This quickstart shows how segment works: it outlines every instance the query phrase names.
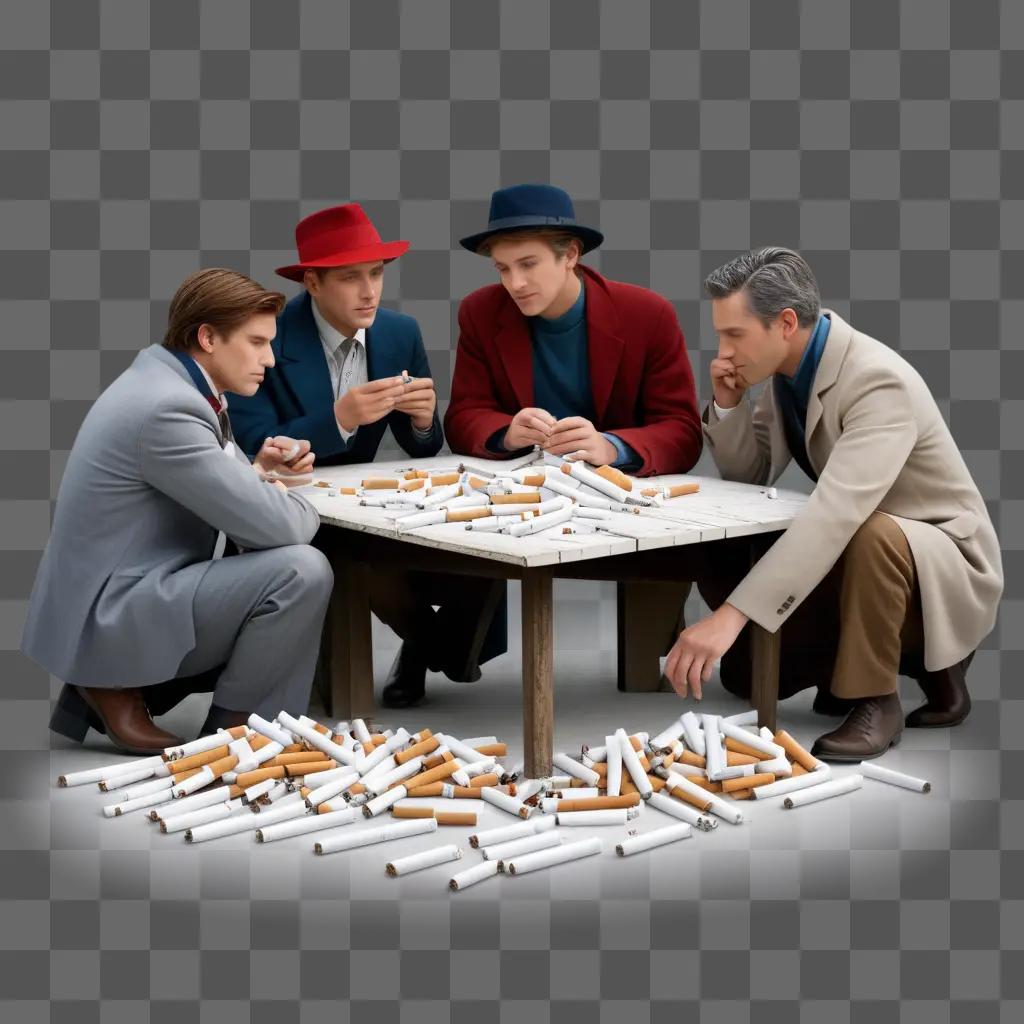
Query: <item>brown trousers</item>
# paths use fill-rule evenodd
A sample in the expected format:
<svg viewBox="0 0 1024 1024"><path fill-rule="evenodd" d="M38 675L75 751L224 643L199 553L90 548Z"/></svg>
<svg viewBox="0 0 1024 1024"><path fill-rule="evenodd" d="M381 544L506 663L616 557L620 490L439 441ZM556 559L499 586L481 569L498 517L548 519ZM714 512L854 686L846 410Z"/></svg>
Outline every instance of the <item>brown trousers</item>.
<svg viewBox="0 0 1024 1024"><path fill-rule="evenodd" d="M847 700L895 693L899 674L919 675L923 670L924 641L920 599L912 553L902 529L889 517L876 511L855 533L837 564L792 614L781 629L779 696L781 700L812 685ZM696 582L703 598L712 609L721 605L750 568L746 544L722 542L731 547L709 552L709 567ZM722 685L738 696L749 697L751 689L749 629L745 629L721 662Z"/></svg>

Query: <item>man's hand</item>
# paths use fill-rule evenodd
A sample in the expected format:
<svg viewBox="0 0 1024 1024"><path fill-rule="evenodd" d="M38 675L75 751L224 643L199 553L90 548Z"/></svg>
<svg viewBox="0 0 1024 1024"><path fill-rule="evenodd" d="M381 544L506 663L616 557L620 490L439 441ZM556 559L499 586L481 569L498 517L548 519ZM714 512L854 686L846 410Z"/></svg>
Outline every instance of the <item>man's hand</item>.
<svg viewBox="0 0 1024 1024"><path fill-rule="evenodd" d="M254 460L254 466L263 477L272 472L276 479L287 482L289 477L308 477L312 472L315 457L308 440L297 440L284 436L278 436L267 439Z"/></svg>
<svg viewBox="0 0 1024 1024"><path fill-rule="evenodd" d="M667 657L664 673L680 697L687 697L689 688L698 701L702 698L702 685L710 679L715 663L730 649L749 618L730 604L725 603L709 616L681 632Z"/></svg>
<svg viewBox="0 0 1024 1024"><path fill-rule="evenodd" d="M398 400L404 395L406 386L402 382L402 377L389 377L368 382L367 384L348 390L334 405L336 419L342 428L348 432L355 431L358 427L376 422L390 413L395 407Z"/></svg>
<svg viewBox="0 0 1024 1024"><path fill-rule="evenodd" d="M432 426L436 403L436 395L433 382L430 378L416 378L404 386L404 392L394 405L395 410L409 415L413 425L422 430L427 430Z"/></svg>
<svg viewBox="0 0 1024 1024"><path fill-rule="evenodd" d="M551 431L547 444L543 446L550 454L565 456L571 454L577 459L581 459L598 466L613 463L618 456L618 452L613 444L597 430L591 422L583 417L568 417L556 422Z"/></svg>
<svg viewBox="0 0 1024 1024"><path fill-rule="evenodd" d="M714 396L714 400L721 408L730 409L738 405L749 385L738 371L732 359L717 357L711 361L710 370Z"/></svg>
<svg viewBox="0 0 1024 1024"><path fill-rule="evenodd" d="M520 410L513 418L505 434L504 447L511 451L535 445L543 447L547 445L550 432L556 421L548 412L539 408L528 407Z"/></svg>

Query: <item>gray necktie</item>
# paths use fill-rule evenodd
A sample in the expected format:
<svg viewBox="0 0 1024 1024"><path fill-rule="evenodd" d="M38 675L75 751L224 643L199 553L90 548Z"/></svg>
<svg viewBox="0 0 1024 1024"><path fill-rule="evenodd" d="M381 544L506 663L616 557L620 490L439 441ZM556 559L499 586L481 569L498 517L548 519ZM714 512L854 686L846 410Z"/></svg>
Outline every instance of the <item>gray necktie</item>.
<svg viewBox="0 0 1024 1024"><path fill-rule="evenodd" d="M350 389L355 372L358 355L354 350L359 346L354 338L346 338L338 347L335 352L335 358L338 369L338 386L335 398L340 397Z"/></svg>

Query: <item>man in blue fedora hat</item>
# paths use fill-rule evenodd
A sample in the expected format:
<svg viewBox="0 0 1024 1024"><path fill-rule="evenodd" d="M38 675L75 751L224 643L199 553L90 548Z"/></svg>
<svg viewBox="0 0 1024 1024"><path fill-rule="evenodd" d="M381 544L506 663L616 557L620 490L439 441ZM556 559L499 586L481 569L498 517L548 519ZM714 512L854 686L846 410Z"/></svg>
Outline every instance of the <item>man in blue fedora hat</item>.
<svg viewBox="0 0 1024 1024"><path fill-rule="evenodd" d="M492 259L501 283L479 289L462 300L458 315L460 336L445 429L451 450L479 457L510 458L536 445L555 455L570 455L598 465L608 464L639 475L685 473L697 462L702 444L694 381L682 334L672 304L648 289L610 280L580 263L580 256L602 244L602 232L578 223L571 198L564 190L548 184L522 184L493 192L487 229L460 240L462 247Z"/></svg>
<svg viewBox="0 0 1024 1024"><path fill-rule="evenodd" d="M232 399L230 414L235 437L247 452L258 452L266 437L283 434L309 439L319 466L372 462L387 428L408 456L422 458L438 454L444 441L428 359L417 321L406 314L380 307L385 266L408 250L408 241L384 241L358 202L317 211L300 221L295 230L298 261L276 271L305 289L290 300L279 318L273 346L276 364L268 370L263 386L251 397ZM374 612L404 640L382 693L386 706L404 706L423 695L426 669L441 670L457 681L479 678L479 664L505 651L505 617L492 617L496 601L490 581L431 573L378 570L374 575L371 603ZM406 371L414 378L410 384L402 381Z"/></svg>

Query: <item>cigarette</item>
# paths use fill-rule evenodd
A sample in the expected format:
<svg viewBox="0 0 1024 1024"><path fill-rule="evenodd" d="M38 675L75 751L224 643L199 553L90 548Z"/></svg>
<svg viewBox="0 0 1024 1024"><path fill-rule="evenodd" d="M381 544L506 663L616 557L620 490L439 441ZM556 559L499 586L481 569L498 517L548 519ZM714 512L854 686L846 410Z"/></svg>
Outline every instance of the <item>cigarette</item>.
<svg viewBox="0 0 1024 1024"><path fill-rule="evenodd" d="M494 787L485 787L478 790L482 799L498 808L525 820L529 817L534 809L515 797L509 795Z"/></svg>
<svg viewBox="0 0 1024 1024"><path fill-rule="evenodd" d="M637 753L625 731L620 728L615 734L618 739L623 764L637 790L645 800L653 793L653 787L644 770Z"/></svg>
<svg viewBox="0 0 1024 1024"><path fill-rule="evenodd" d="M163 758L157 755L150 757L112 764L97 768L59 775L57 781L58 787L72 787L100 782L105 779L110 779L122 773L136 771L145 766L151 765L154 770L163 763Z"/></svg>
<svg viewBox="0 0 1024 1024"><path fill-rule="evenodd" d="M372 818L390 808L399 801L407 797L408 791L404 785L399 785L394 788L390 789L366 803L362 808L363 815L367 818Z"/></svg>
<svg viewBox="0 0 1024 1024"><path fill-rule="evenodd" d="M462 493L462 489L460 484L456 483L448 486L439 487L426 496L420 498L415 502L416 506L422 509L430 508L444 503L454 498L459 497Z"/></svg>
<svg viewBox="0 0 1024 1024"><path fill-rule="evenodd" d="M830 779L831 775L829 771L806 773L800 776L793 776L787 779L782 779L770 785L759 787L754 792L754 798L760 800L780 796L818 786Z"/></svg>
<svg viewBox="0 0 1024 1024"><path fill-rule="evenodd" d="M387 489L398 489L400 485L400 481L392 478L366 478L361 481L361 486L364 490Z"/></svg>
<svg viewBox="0 0 1024 1024"><path fill-rule="evenodd" d="M398 520L396 524L399 530L403 531L441 524L446 522L448 513L442 509L419 512L404 516Z"/></svg>
<svg viewBox="0 0 1024 1024"><path fill-rule="evenodd" d="M417 756L403 764L388 768L388 758L372 772L363 776L361 784L367 792L378 795L393 785L404 782L421 772L423 761L422 756ZM353 792L360 792L356 787L358 783L353 786Z"/></svg>
<svg viewBox="0 0 1024 1024"><path fill-rule="evenodd" d="M680 717L685 742L692 752L702 758L706 756L706 740L700 725L700 721L694 712L688 711Z"/></svg>
<svg viewBox="0 0 1024 1024"><path fill-rule="evenodd" d="M565 813L559 812L556 816L558 826L623 826L636 815L640 808L618 808L614 809L576 811Z"/></svg>
<svg viewBox="0 0 1024 1024"><path fill-rule="evenodd" d="M562 508L548 513L539 515L528 521L514 523L509 530L510 535L515 537L533 534L568 521L573 517L572 508Z"/></svg>
<svg viewBox="0 0 1024 1024"><path fill-rule="evenodd" d="M251 714L247 721L249 728L263 736L286 747L294 742L293 736L278 725L267 721L256 714Z"/></svg>
<svg viewBox="0 0 1024 1024"><path fill-rule="evenodd" d="M354 766L356 761L356 755L349 749L330 740L314 728L309 727L291 717L282 711L277 718L284 727L306 741L316 750L326 754L331 758L346 765Z"/></svg>
<svg viewBox="0 0 1024 1024"><path fill-rule="evenodd" d="M158 764L140 767L132 771L121 772L110 777L99 780L97 784L101 792L110 792L127 787L139 782L151 779L157 771L163 769L166 773L166 767L162 761Z"/></svg>
<svg viewBox="0 0 1024 1024"><path fill-rule="evenodd" d="M349 824L356 820L358 811L355 807L323 814L308 815L284 821L258 828L255 833L256 842L267 843L282 839L324 830Z"/></svg>
<svg viewBox="0 0 1024 1024"><path fill-rule="evenodd" d="M710 781L719 782L723 782L727 780L736 780L755 775L755 764L742 764L744 765L727 766L719 770ZM682 771L678 774L689 774L688 772ZM688 769L691 766L681 766Z"/></svg>
<svg viewBox="0 0 1024 1024"><path fill-rule="evenodd" d="M177 775L198 767L213 763L229 755L229 745L220 745L199 753L177 759L170 763L171 770Z"/></svg>
<svg viewBox="0 0 1024 1024"><path fill-rule="evenodd" d="M206 791L184 798L175 799L157 809L159 813L151 812L149 816L151 820L160 820L167 821L200 808L227 801L234 798L233 787L217 786Z"/></svg>
<svg viewBox="0 0 1024 1024"><path fill-rule="evenodd" d="M924 779L890 769L869 761L862 761L859 767L862 775L867 778L886 783L910 790L923 793L930 793L932 788L931 783Z"/></svg>
<svg viewBox="0 0 1024 1024"><path fill-rule="evenodd" d="M148 808L168 802L166 791L154 794L146 795L130 800L125 800L102 807L105 817L114 817L133 812L141 809Z"/></svg>
<svg viewBox="0 0 1024 1024"><path fill-rule="evenodd" d="M543 498L542 494L538 491L523 491L503 494L491 494L490 499L491 503L496 505L507 504L529 504L542 502Z"/></svg>
<svg viewBox="0 0 1024 1024"><path fill-rule="evenodd" d="M421 834L435 832L438 826L434 818L400 821L380 828L364 829L356 831L343 829L322 837L314 846L314 852L319 855L324 855L368 846Z"/></svg>
<svg viewBox="0 0 1024 1024"><path fill-rule="evenodd" d="M285 776L290 779L294 779L309 775L318 774L323 771L335 768L338 764L333 759L315 761L302 761L289 763L279 766L284 768Z"/></svg>
<svg viewBox="0 0 1024 1024"><path fill-rule="evenodd" d="M785 756L785 750L778 744L773 741L767 740L727 721L719 719L717 720L719 732L725 737L728 745L728 740L732 739L735 743L748 749L742 749L738 752L761 754L761 759Z"/></svg>
<svg viewBox="0 0 1024 1024"><path fill-rule="evenodd" d="M219 731L175 747L165 747L163 753L163 760L176 761L223 746L229 741L229 737Z"/></svg>
<svg viewBox="0 0 1024 1024"><path fill-rule="evenodd" d="M706 778L706 770L683 762L672 762L667 769L662 769L662 771L676 774L692 778ZM662 778L669 779L669 774L664 774Z"/></svg>
<svg viewBox="0 0 1024 1024"><path fill-rule="evenodd" d="M410 480L404 480L400 486L400 491L409 492L422 489L426 486L426 480L418 478L414 478Z"/></svg>
<svg viewBox="0 0 1024 1024"><path fill-rule="evenodd" d="M556 800L554 810L561 813L597 810L627 808L638 806L641 802L639 793L620 796L611 796L577 799L578 798Z"/></svg>
<svg viewBox="0 0 1024 1024"><path fill-rule="evenodd" d="M651 740L651 747L657 750L661 750L670 749L670 745L672 741L677 740L683 735L684 730L682 720L682 715L669 726Z"/></svg>
<svg viewBox="0 0 1024 1024"><path fill-rule="evenodd" d="M620 503L624 503L629 495L628 491L578 462L563 463L560 470L563 474L577 479L580 483L588 486L600 494Z"/></svg>
<svg viewBox="0 0 1024 1024"><path fill-rule="evenodd" d="M498 785L500 781L498 774L493 772L473 777L470 782L470 788L479 788ZM517 792L521 799L525 799L522 794Z"/></svg>
<svg viewBox="0 0 1024 1024"><path fill-rule="evenodd" d="M381 765L387 765L387 771L397 766L392 754L386 743L371 746L371 752L358 757L354 770L363 775L367 775Z"/></svg>
<svg viewBox="0 0 1024 1024"><path fill-rule="evenodd" d="M438 766L432 769L407 776L406 788L410 790L428 785L428 784L445 780L459 770L461 766L457 759ZM406 768L406 765L401 765L396 771ZM374 786L380 791L380 784L378 783ZM417 764L415 760L408 764Z"/></svg>
<svg viewBox="0 0 1024 1024"><path fill-rule="evenodd" d="M763 755L759 754L745 754L727 749L725 754L727 767L731 767L749 765L757 765L763 762Z"/></svg>
<svg viewBox="0 0 1024 1024"><path fill-rule="evenodd" d="M562 841L560 836L555 829L535 833L505 842L491 845L480 850L485 860L502 861L526 854L561 845Z"/></svg>
<svg viewBox="0 0 1024 1024"><path fill-rule="evenodd" d="M777 777L790 777L792 774L792 765L786 757L762 761L756 765L756 773L770 773Z"/></svg>
<svg viewBox="0 0 1024 1024"><path fill-rule="evenodd" d="M784 798L783 805L787 810L813 803L836 796L847 794L861 788L863 784L863 777L860 773L837 779L831 779L811 788L792 793Z"/></svg>
<svg viewBox="0 0 1024 1024"><path fill-rule="evenodd" d="M600 779L599 774L565 754L560 752L554 754L552 758L552 764L568 774L583 781L586 785L596 787Z"/></svg>
<svg viewBox="0 0 1024 1024"><path fill-rule="evenodd" d="M243 805L239 798L231 801L214 804L185 814L181 814L168 820L161 820L160 832L169 834L195 827L228 817L233 813L241 809Z"/></svg>
<svg viewBox="0 0 1024 1024"><path fill-rule="evenodd" d="M595 837L524 855L505 863L506 872L512 875L520 875L602 853L602 841Z"/></svg>
<svg viewBox="0 0 1024 1024"><path fill-rule="evenodd" d="M458 472L449 472L435 475L429 477L429 483L430 487L441 487L456 484L460 482L461 476Z"/></svg>
<svg viewBox="0 0 1024 1024"><path fill-rule="evenodd" d="M238 774L235 783L244 789L248 789L262 782L269 780L279 780L285 777L285 766L259 768L248 772Z"/></svg>
<svg viewBox="0 0 1024 1024"><path fill-rule="evenodd" d="M451 891L460 891L488 878L498 875L499 865L497 861L484 861L453 876L448 884Z"/></svg>
<svg viewBox="0 0 1024 1024"><path fill-rule="evenodd" d="M660 497L664 499L668 499L691 494L698 493L700 489L699 483L691 482L687 483L682 483L661 488L647 488L642 490L641 494L646 497Z"/></svg>
<svg viewBox="0 0 1024 1024"><path fill-rule="evenodd" d="M633 485L632 478L610 465L606 465L596 468L595 473L616 486L627 492L632 491Z"/></svg>
<svg viewBox="0 0 1024 1024"><path fill-rule="evenodd" d="M463 508L447 511L445 521L449 523L467 523L482 519L493 518L491 509L486 507L477 507L473 508Z"/></svg>
<svg viewBox="0 0 1024 1024"><path fill-rule="evenodd" d="M437 750L441 745L440 740L435 736L430 736L422 741L406 748L395 753L394 757L396 764L402 764L418 756L424 756Z"/></svg>
<svg viewBox="0 0 1024 1024"><path fill-rule="evenodd" d="M456 844L450 844L426 850L387 862L385 870L388 877L395 877L412 873L441 864L457 860L462 858L462 851Z"/></svg>
<svg viewBox="0 0 1024 1024"><path fill-rule="evenodd" d="M613 797L619 795L621 791L622 765L622 755L619 741L616 735L605 736L606 752L606 788L608 796Z"/></svg>
<svg viewBox="0 0 1024 1024"><path fill-rule="evenodd" d="M473 531L496 532L501 532L505 519L502 517L497 517L492 514L491 516L474 520L466 524L466 530Z"/></svg>
<svg viewBox="0 0 1024 1024"><path fill-rule="evenodd" d="M717 822L712 818L702 814L693 806L678 799L674 799L663 793L655 793L648 802L649 805L664 813L677 818L704 831L710 831L717 826Z"/></svg>
<svg viewBox="0 0 1024 1024"><path fill-rule="evenodd" d="M672 796L696 807L699 811L706 812L711 809L711 794L694 783L694 781L680 776L673 776L667 780L667 786Z"/></svg>
<svg viewBox="0 0 1024 1024"><path fill-rule="evenodd" d="M303 816L307 810L301 800L296 803L291 803L271 808L258 814L248 813L238 813L223 819L185 830L185 841L194 844L265 827L273 823Z"/></svg>
<svg viewBox="0 0 1024 1024"><path fill-rule="evenodd" d="M739 778L726 779L721 783L723 792L733 794L771 784L776 781L775 776L769 773L758 773Z"/></svg>
<svg viewBox="0 0 1024 1024"><path fill-rule="evenodd" d="M312 809L317 807L321 803L341 794L359 778L358 773L353 771L347 771L347 773L311 790L305 798L307 805Z"/></svg>
<svg viewBox="0 0 1024 1024"><path fill-rule="evenodd" d="M684 823L661 828L645 834L631 837L616 845L616 853L620 856L627 856L646 851L692 837L691 825Z"/></svg>
<svg viewBox="0 0 1024 1024"><path fill-rule="evenodd" d="M817 763L816 759L786 731L781 729L774 732L773 742L782 749L789 760L799 764L808 771L814 771Z"/></svg>
<svg viewBox="0 0 1024 1024"><path fill-rule="evenodd" d="M479 832L469 837L470 846L474 848L483 849L500 843L504 843L555 828L556 822L555 817L535 817L528 821L506 826L502 826Z"/></svg>

